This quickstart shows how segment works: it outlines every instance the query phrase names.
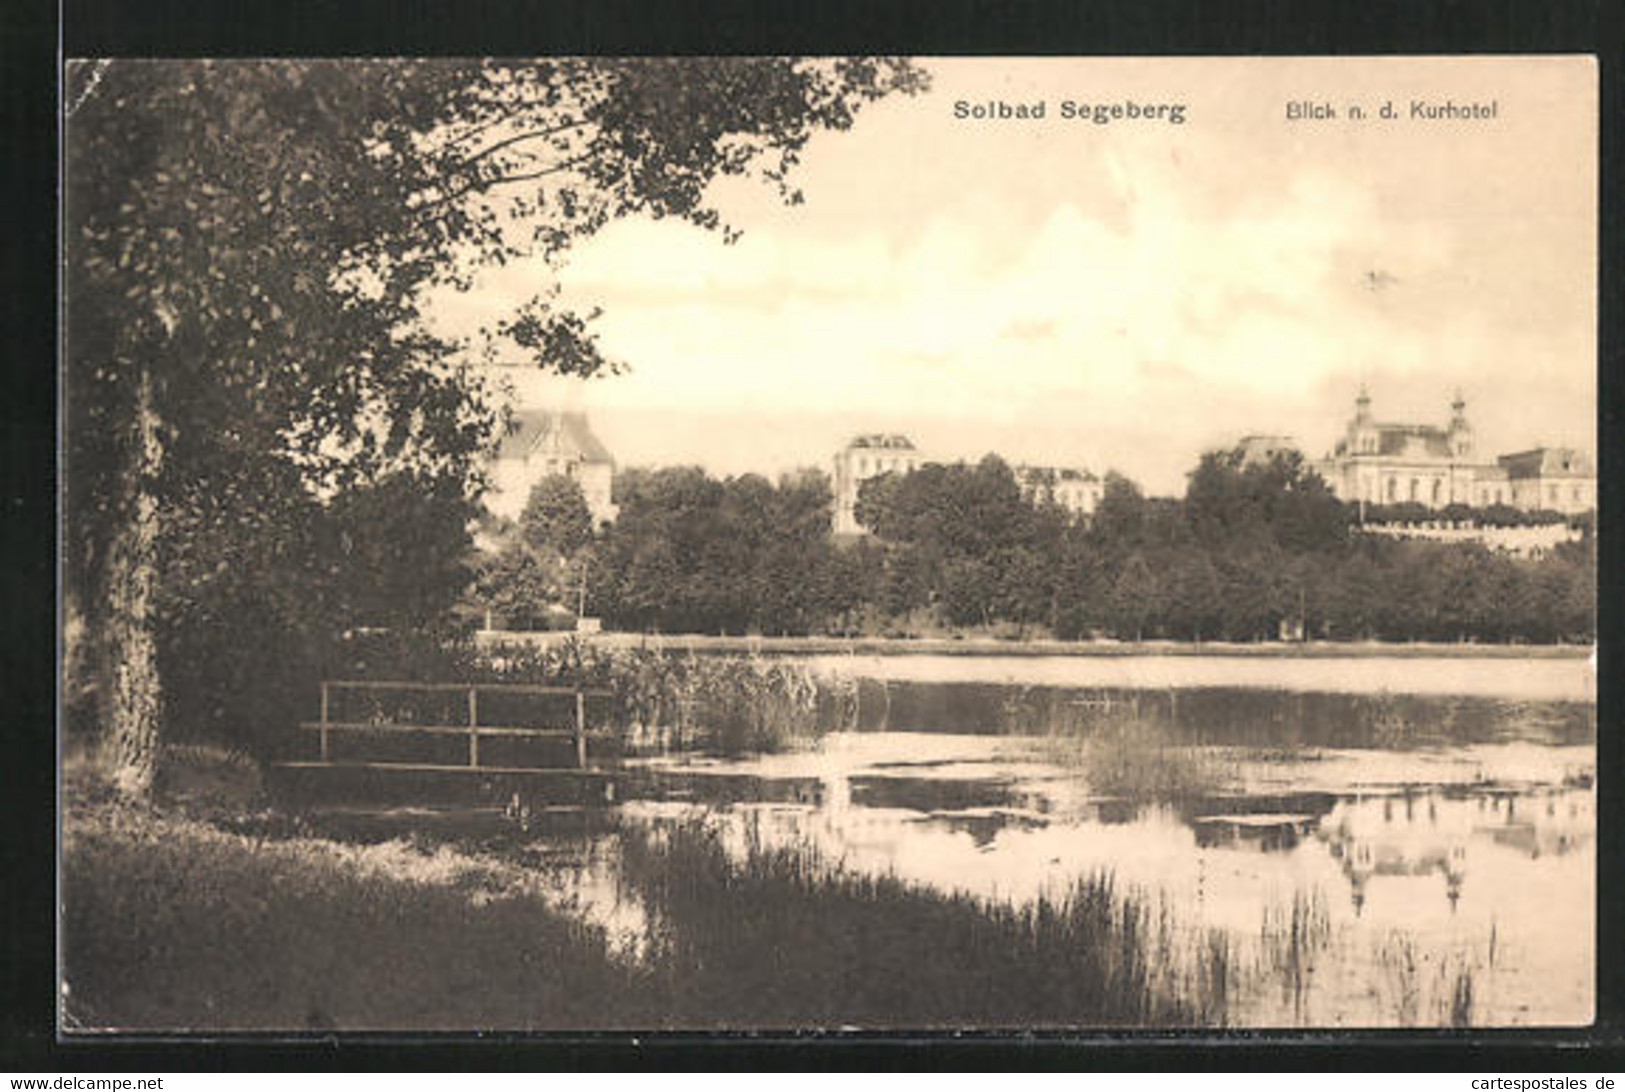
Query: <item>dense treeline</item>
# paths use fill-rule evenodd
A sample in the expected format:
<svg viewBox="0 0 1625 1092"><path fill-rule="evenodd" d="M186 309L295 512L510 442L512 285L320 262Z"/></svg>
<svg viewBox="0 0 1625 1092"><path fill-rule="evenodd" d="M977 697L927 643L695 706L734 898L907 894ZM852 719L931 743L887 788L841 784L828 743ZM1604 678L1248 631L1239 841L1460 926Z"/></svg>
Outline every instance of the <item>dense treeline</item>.
<svg viewBox="0 0 1625 1092"><path fill-rule="evenodd" d="M1340 502L1294 455L1253 463L1235 451L1208 454L1191 474L1185 498L1148 498L1121 475L1109 474L1094 518L1080 520L1054 504L1029 502L1009 467L993 455L976 464L930 465L908 475L873 478L861 488L856 516L873 534L854 541L835 541L828 533L832 497L825 476L808 470L772 483L754 474L720 481L695 468L627 472L616 485L621 516L604 537L577 550L572 571L590 573L584 604L611 628L637 631L782 634L849 633L905 635L974 630L1009 636L1254 641L1298 634L1315 639L1557 642L1592 638L1596 572L1589 520L1578 521L1584 537L1537 558L1515 557L1478 544L1399 541L1356 533L1356 510Z"/></svg>
<svg viewBox="0 0 1625 1092"><path fill-rule="evenodd" d="M840 565L828 536L832 498L826 477L813 471L788 475L775 484L755 474L718 481L696 468L671 468L654 471L629 470L616 481L617 520L593 555L587 605L613 627L643 631L731 633L759 632L799 634L821 630L842 604Z"/></svg>

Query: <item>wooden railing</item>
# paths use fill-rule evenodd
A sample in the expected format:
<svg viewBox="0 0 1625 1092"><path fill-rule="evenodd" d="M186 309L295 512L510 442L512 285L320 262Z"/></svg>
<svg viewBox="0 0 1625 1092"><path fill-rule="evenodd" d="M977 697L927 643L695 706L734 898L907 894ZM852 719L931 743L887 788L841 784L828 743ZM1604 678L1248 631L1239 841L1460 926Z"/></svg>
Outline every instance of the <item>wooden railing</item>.
<svg viewBox="0 0 1625 1092"><path fill-rule="evenodd" d="M331 762L331 734L337 732L391 732L436 735L468 735L468 769L480 769L480 738L573 738L577 768L586 768L588 734L585 705L587 699L612 697L610 690L524 684L391 682L352 680L325 680L320 683L319 720L299 723L300 729L318 732L320 761ZM330 716L335 691L369 691L467 693L467 724L450 725L334 720ZM481 724L479 718L479 696L481 692L574 697L574 725L568 728L539 728Z"/></svg>

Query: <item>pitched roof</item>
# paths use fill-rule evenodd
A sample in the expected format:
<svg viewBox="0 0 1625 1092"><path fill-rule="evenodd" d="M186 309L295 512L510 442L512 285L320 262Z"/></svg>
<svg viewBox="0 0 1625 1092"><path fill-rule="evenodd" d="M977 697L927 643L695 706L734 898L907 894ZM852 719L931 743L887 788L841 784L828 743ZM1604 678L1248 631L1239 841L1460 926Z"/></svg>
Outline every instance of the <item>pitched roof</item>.
<svg viewBox="0 0 1625 1092"><path fill-rule="evenodd" d="M1036 485L1051 481L1056 483L1072 481L1088 482L1097 481L1096 475L1086 469L1029 465L1023 464L1012 469L1019 482L1028 485Z"/></svg>
<svg viewBox="0 0 1625 1092"><path fill-rule="evenodd" d="M1378 434L1378 452L1384 455L1401 455L1406 453L1413 443L1419 443L1427 455L1448 458L1451 454L1449 431L1435 426L1399 424L1377 424L1372 426Z"/></svg>
<svg viewBox="0 0 1625 1092"><path fill-rule="evenodd" d="M1279 456L1291 453L1301 453L1301 449L1293 437L1282 434L1254 434L1242 437L1237 443L1235 450L1240 452L1243 465L1248 467L1269 462Z"/></svg>
<svg viewBox="0 0 1625 1092"><path fill-rule="evenodd" d="M509 430L500 443L497 454L498 459L523 459L558 431L561 446L575 450L586 463L614 463L611 454L592 432L583 412L556 412L548 410L524 410L514 412Z"/></svg>
<svg viewBox="0 0 1625 1092"><path fill-rule="evenodd" d="M870 449L915 450L915 445L905 436L901 434L882 434L877 433L858 435L847 446L854 449Z"/></svg>
<svg viewBox="0 0 1625 1092"><path fill-rule="evenodd" d="M1499 462L1512 478L1542 477L1591 477L1595 472L1588 456L1576 449L1551 447L1541 448L1499 456Z"/></svg>

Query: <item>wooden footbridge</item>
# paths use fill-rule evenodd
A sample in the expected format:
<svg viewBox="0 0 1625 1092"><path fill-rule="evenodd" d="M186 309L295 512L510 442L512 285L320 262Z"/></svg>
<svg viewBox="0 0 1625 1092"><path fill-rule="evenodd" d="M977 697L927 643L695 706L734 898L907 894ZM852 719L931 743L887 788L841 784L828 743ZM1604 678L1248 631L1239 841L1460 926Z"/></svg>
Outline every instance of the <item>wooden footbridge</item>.
<svg viewBox="0 0 1625 1092"><path fill-rule="evenodd" d="M299 724L298 756L272 765L273 784L291 803L321 805L393 804L400 805L598 807L634 797L676 800L815 802L823 791L817 780L804 777L767 779L754 776L624 764L622 735L611 727L613 692L587 687L492 683L326 680L319 685L317 718Z"/></svg>
<svg viewBox="0 0 1625 1092"><path fill-rule="evenodd" d="M580 686L549 686L503 683L441 683L401 681L325 680L320 683L317 719L299 723L299 756L274 765L281 786L307 802L375 798L490 803L516 797L574 804L612 802L616 794L614 734L605 728L612 692Z"/></svg>

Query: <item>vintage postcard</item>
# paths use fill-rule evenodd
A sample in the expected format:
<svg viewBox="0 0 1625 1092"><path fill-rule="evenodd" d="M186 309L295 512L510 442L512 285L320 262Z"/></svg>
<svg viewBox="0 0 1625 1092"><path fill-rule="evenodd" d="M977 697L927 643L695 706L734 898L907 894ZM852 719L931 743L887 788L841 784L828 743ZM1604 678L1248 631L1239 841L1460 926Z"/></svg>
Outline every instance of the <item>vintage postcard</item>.
<svg viewBox="0 0 1625 1092"><path fill-rule="evenodd" d="M1572 1028L1595 1017L1598 67L1588 56L1371 58L743 57L71 62L64 73L65 320L60 1025L65 1034L378 1031Z"/></svg>

